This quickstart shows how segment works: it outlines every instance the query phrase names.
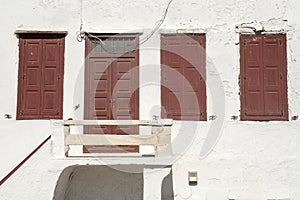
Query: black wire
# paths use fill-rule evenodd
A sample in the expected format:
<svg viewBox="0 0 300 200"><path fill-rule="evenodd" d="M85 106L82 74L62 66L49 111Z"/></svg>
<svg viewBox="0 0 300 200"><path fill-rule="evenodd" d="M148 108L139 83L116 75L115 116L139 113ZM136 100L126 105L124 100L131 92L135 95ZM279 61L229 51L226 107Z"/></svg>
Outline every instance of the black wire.
<svg viewBox="0 0 300 200"><path fill-rule="evenodd" d="M169 7L170 7L170 5L173 1L174 0L170 0L168 3L166 8L162 17L158 22L155 28L146 36L142 39L141 40L139 44L140 45L146 42L152 37L155 32L157 32L157 31L163 23L167 15Z"/></svg>
<svg viewBox="0 0 300 200"><path fill-rule="evenodd" d="M142 44L148 41L160 27L162 25L166 18L170 5L173 1L174 0L170 0L168 3L166 8L161 18L157 23L157 24L150 33L140 40L140 41L137 48ZM82 26L83 24L81 22L80 30L81 31L77 32L77 41L82 42L84 39L86 34L90 37L95 39L100 42L97 44L100 44L104 51L109 52L104 46L105 44L100 38L88 32L86 32L82 31Z"/></svg>

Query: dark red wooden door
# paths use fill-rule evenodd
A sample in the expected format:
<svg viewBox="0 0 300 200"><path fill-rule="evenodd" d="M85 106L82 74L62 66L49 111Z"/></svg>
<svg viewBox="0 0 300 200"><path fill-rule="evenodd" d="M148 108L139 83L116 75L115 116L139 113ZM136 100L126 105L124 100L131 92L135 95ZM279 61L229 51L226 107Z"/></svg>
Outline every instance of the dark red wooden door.
<svg viewBox="0 0 300 200"><path fill-rule="evenodd" d="M112 71L111 77L112 77L112 85L111 89L112 97L112 114L111 119L118 119L122 120L135 119L139 118L139 100L138 88L139 82L138 75L139 77L138 71L136 67L138 63L137 62L136 58L128 58L124 57L124 58L120 57L113 61L111 69ZM123 126L121 127L112 127L112 133L117 134L137 134L137 127L128 126Z"/></svg>
<svg viewBox="0 0 300 200"><path fill-rule="evenodd" d="M58 119L62 118L62 100L63 86L64 42L64 38L55 38L44 36L35 39L31 38L20 38L20 52L19 85L18 104L17 119Z"/></svg>
<svg viewBox="0 0 300 200"><path fill-rule="evenodd" d="M85 87L85 119L92 119L105 120L120 119L124 120L129 119L139 119L139 101L138 86L139 82L138 75L138 51L136 50L126 53L117 52L117 53L103 51L99 50L97 46L93 49L90 39L86 45L88 52L86 64ZM124 126L120 127L114 126L86 126L84 130L85 134L138 134L138 127L128 127ZM111 152L134 152L138 151L138 146L99 146L85 146L84 152L98 153ZM132 42L136 43L136 38ZM120 40L120 36L116 39Z"/></svg>
<svg viewBox="0 0 300 200"><path fill-rule="evenodd" d="M241 45L241 120L287 120L288 118L287 108L286 71L286 58L285 35L241 35L240 39Z"/></svg>
<svg viewBox="0 0 300 200"><path fill-rule="evenodd" d="M161 114L163 118L171 118L177 120L206 120L206 98L205 75L205 35L193 35L189 36L177 35L163 35L161 38L161 84L162 82L161 91L162 95L161 99L162 107L162 112Z"/></svg>

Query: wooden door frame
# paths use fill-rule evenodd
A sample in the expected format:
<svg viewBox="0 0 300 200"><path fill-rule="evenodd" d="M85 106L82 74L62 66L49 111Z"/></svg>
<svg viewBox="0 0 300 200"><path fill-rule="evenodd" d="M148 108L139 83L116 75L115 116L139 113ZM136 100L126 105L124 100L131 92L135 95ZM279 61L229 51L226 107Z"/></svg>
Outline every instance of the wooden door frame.
<svg viewBox="0 0 300 200"><path fill-rule="evenodd" d="M90 54L92 50L92 45L90 37L86 36L85 43L85 62L84 67L85 65L84 84L84 119L88 118L92 109L90 107L90 96L85 93L90 90L90 81L89 83L90 75L90 70L89 72L90 64L89 66L91 56ZM139 35L135 34L129 34L123 35L123 34L119 36L131 37L135 37L135 50L131 52L128 52L124 54L118 53L110 53L102 52L104 53L99 52L93 53L92 57L106 58L111 60L110 65L114 63L114 59L121 58L127 58L134 57L134 66L139 66L139 51L138 47L139 41ZM129 146L114 150L108 148L106 151L105 149L97 151L97 149L89 149L89 146L83 146L83 153L89 153L90 151L97 153L108 153L117 152L121 150L121 153L132 152L139 152L139 146ZM135 108L136 109L135 118L137 121L139 118L139 86L135 92L134 90L134 98L136 99ZM96 37L110 37L112 34L105 35L107 34L96 34ZM139 71L136 75L137 79L137 84L139 85ZM112 112L108 114L112 120L113 117ZM112 73L110 75L110 80L114 79ZM84 133L88 133L88 128L84 129ZM111 132L113 128L109 127ZM112 67L109 71L113 71ZM116 146L112 146L113 147L119 148ZM111 85L113 81L110 81Z"/></svg>
<svg viewBox="0 0 300 200"><path fill-rule="evenodd" d="M84 118L88 117L89 107L89 98L86 94L87 89L85 88L89 87L89 79L87 78L89 74L89 62L90 56L89 56L92 50L91 41L91 36L90 38L88 34L85 38L85 60L84 64L85 68L84 73ZM113 60L113 58L124 57L124 58L129 57L135 57L136 66L139 66L139 34L133 33L131 34L120 34L120 36L125 37L135 37L135 42L134 40L135 46L135 50L134 52L130 52L123 54L110 53L106 53L100 57L109 57L109 58ZM137 110L136 115L137 113L136 119L139 119L139 87L135 93L135 98L137 99L136 106ZM117 34L94 34L92 35L100 38L103 37L112 37ZM139 85L139 72L137 75L137 81ZM97 52L95 56L99 55L100 56L101 54Z"/></svg>

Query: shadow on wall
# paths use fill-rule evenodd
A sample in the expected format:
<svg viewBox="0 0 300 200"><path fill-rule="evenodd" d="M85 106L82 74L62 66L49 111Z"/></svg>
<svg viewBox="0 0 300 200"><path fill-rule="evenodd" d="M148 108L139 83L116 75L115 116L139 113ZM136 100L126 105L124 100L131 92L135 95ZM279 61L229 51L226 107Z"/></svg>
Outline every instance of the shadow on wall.
<svg viewBox="0 0 300 200"><path fill-rule="evenodd" d="M163 180L161 188L161 200L174 200L173 182L172 177L172 170L170 170L170 172Z"/></svg>
<svg viewBox="0 0 300 200"><path fill-rule="evenodd" d="M134 200L143 200L143 173L133 173L136 172L142 172L143 166L129 165L131 166L122 166L121 170L115 170L119 168L116 166L108 167L110 166L85 165L78 165L74 166L71 166L64 169L59 178L54 192L53 200L96 200L123 200L127 199ZM126 168L124 171L124 167Z"/></svg>

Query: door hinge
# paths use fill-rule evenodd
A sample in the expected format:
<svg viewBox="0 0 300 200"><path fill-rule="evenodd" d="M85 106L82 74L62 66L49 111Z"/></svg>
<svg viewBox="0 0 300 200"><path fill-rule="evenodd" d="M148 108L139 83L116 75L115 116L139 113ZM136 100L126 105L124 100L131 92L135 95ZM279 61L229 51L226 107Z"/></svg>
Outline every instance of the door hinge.
<svg viewBox="0 0 300 200"><path fill-rule="evenodd" d="M280 39L279 41L279 45L282 45L282 41Z"/></svg>
<svg viewBox="0 0 300 200"><path fill-rule="evenodd" d="M59 111L57 110L56 114L59 115Z"/></svg>
<svg viewBox="0 0 300 200"><path fill-rule="evenodd" d="M22 80L25 80L25 75L23 74L22 76Z"/></svg>
<svg viewBox="0 0 300 200"><path fill-rule="evenodd" d="M23 41L24 45L26 44L26 40Z"/></svg>
<svg viewBox="0 0 300 200"><path fill-rule="evenodd" d="M283 111L281 109L281 116L283 116Z"/></svg>
<svg viewBox="0 0 300 200"><path fill-rule="evenodd" d="M243 43L244 45L245 47L246 45L246 41L245 39Z"/></svg>
<svg viewBox="0 0 300 200"><path fill-rule="evenodd" d="M61 42L58 42L59 47L61 44Z"/></svg>
<svg viewBox="0 0 300 200"><path fill-rule="evenodd" d="M21 109L20 114L23 115L24 113L23 109L22 111Z"/></svg>
<svg viewBox="0 0 300 200"><path fill-rule="evenodd" d="M283 78L282 74L280 74L280 80L284 79Z"/></svg>
<svg viewBox="0 0 300 200"><path fill-rule="evenodd" d="M241 95L241 91L240 93L241 89L240 87L241 81L241 75L239 73L238 77L238 81L239 89L238 95Z"/></svg>
<svg viewBox="0 0 300 200"><path fill-rule="evenodd" d="M57 75L57 80L60 80L61 76L60 78L60 74Z"/></svg>

